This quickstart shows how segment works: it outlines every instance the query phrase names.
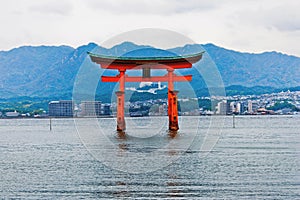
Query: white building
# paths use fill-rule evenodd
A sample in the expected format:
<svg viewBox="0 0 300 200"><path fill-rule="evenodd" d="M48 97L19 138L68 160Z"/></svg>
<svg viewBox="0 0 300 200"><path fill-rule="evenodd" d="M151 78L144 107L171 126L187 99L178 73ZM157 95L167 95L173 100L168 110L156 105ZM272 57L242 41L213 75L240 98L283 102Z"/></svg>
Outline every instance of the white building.
<svg viewBox="0 0 300 200"><path fill-rule="evenodd" d="M219 102L217 106L217 114L222 115L226 115L228 110L228 105L226 100Z"/></svg>
<svg viewBox="0 0 300 200"><path fill-rule="evenodd" d="M253 113L257 112L258 108L259 108L259 104L255 101L248 101L248 111L249 113Z"/></svg>
<svg viewBox="0 0 300 200"><path fill-rule="evenodd" d="M5 113L6 117L17 117L21 114L19 112L15 111L13 112L7 112Z"/></svg>
<svg viewBox="0 0 300 200"><path fill-rule="evenodd" d="M101 114L101 102L99 101L82 101L81 104L81 116L100 116Z"/></svg>

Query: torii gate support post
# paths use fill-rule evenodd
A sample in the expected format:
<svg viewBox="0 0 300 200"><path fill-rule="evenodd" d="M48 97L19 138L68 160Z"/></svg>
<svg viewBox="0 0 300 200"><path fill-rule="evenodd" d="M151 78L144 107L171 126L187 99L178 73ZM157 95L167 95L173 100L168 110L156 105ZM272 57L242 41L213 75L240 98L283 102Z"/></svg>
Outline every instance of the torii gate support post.
<svg viewBox="0 0 300 200"><path fill-rule="evenodd" d="M178 91L174 91L173 75L174 77L173 69L168 69L168 107L169 125L169 130L172 131L176 131L179 129L178 120L178 114L177 101L177 97Z"/></svg>
<svg viewBox="0 0 300 200"><path fill-rule="evenodd" d="M122 132L126 130L125 117L125 113L124 109L125 105L125 71L127 70L119 70L120 74L118 75L120 76L119 83L119 91L116 92L117 98L117 131L118 131Z"/></svg>

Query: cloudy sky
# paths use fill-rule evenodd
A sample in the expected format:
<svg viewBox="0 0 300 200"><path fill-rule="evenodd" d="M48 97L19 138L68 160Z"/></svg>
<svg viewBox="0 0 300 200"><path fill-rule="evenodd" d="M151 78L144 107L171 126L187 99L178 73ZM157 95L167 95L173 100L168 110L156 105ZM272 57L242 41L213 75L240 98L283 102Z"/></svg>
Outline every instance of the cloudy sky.
<svg viewBox="0 0 300 200"><path fill-rule="evenodd" d="M300 0L294 0L58 0L0 0L0 22L1 26L0 37L0 50L7 50L24 45L69 45L75 47L91 42L95 42L99 44L113 36L124 32L142 28L161 28L171 30L182 34L201 44L212 43L223 47L240 51L252 52L275 51L300 56Z"/></svg>

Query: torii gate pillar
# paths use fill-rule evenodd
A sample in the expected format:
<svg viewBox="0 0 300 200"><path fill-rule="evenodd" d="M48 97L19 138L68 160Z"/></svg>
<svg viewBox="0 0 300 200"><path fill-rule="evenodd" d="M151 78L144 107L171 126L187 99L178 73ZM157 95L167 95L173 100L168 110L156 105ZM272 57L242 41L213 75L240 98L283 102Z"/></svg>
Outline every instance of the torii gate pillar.
<svg viewBox="0 0 300 200"><path fill-rule="evenodd" d="M169 89L168 100L168 106L169 124L169 130L172 131L177 131L179 129L178 120L178 108L177 97L178 91L170 91Z"/></svg>
<svg viewBox="0 0 300 200"><path fill-rule="evenodd" d="M178 122L178 114L177 97L178 91L174 91L174 87L173 76L174 76L173 69L168 69L168 107L169 125L169 130L172 131L176 131L179 129Z"/></svg>
<svg viewBox="0 0 300 200"><path fill-rule="evenodd" d="M117 131L124 131L126 130L125 117L125 113L124 109L125 105L125 71L127 70L119 70L120 74L118 75L120 76L119 83L119 91L116 92L117 98Z"/></svg>

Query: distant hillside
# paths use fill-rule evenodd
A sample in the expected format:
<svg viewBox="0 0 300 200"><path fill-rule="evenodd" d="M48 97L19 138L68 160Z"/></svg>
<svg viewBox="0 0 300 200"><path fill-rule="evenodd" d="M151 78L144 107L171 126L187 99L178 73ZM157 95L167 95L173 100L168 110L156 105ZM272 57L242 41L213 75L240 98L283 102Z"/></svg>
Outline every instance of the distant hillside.
<svg viewBox="0 0 300 200"><path fill-rule="evenodd" d="M240 85L253 87L254 86L268 86L280 88L285 87L294 87L300 85L300 58L293 56L291 56L276 52L267 52L259 54L243 53L233 51L218 47L212 44L209 44L204 46L207 51L217 65L222 75L223 80L226 86L231 85Z"/></svg>
<svg viewBox="0 0 300 200"><path fill-rule="evenodd" d="M148 46L140 46L129 42L125 42L109 49L99 47L93 43L79 47L76 49L66 46L50 47L52 46L40 46L36 47L26 46L13 49L9 51L0 51L0 99L4 99L21 96L50 98L57 99L61 97L66 98L71 98L74 82L79 69L87 56L88 51L107 55L150 56L164 56L174 54L184 55L197 52L204 49L206 52L202 60L194 66L204 67L208 62L209 55L214 60L223 79L225 86L238 85L242 87L249 87L262 86L266 88L288 88L295 87L300 85L300 58L294 56L290 56L275 52L268 52L260 54L243 53L222 48L212 44L200 45L188 45L164 51L158 50ZM190 83L198 95L205 94L206 83L195 69L181 70L181 74L193 74L193 81ZM105 97L110 94L115 85L112 83L99 83L97 90L97 95L105 101ZM90 63L90 67L89 71L96 76L100 76L98 68L95 64ZM87 73L86 80L90 76ZM114 74L108 71L107 74ZM253 92L257 91L254 88Z"/></svg>
<svg viewBox="0 0 300 200"><path fill-rule="evenodd" d="M53 47L44 46L34 47L25 46L18 48L6 52L4 51L0 52L0 93L2 97L12 96L17 95L31 95L36 89L45 86L33 84L42 77L52 71L56 70L61 67L61 63L65 62L69 59L69 55L75 50L73 48L65 46ZM55 77L50 78L55 80ZM46 80L45 82L50 81Z"/></svg>

